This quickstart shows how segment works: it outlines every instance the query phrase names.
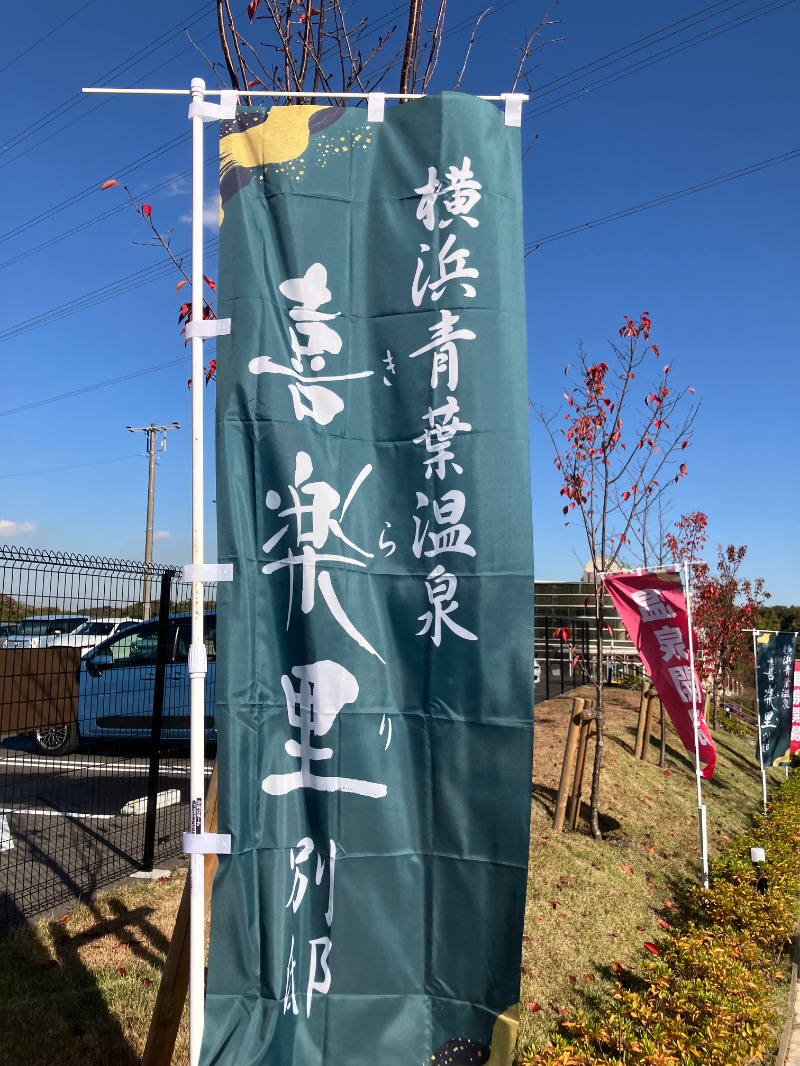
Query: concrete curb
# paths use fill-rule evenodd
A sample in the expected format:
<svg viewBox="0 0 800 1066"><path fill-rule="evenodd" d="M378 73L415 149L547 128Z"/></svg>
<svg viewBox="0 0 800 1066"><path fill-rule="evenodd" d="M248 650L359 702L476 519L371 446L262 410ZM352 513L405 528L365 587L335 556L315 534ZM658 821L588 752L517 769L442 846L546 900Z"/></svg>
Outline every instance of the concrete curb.
<svg viewBox="0 0 800 1066"><path fill-rule="evenodd" d="M800 920L799 918L794 937L794 946L787 1013L775 1062L775 1066L785 1066L791 1038L795 1023L795 1013L797 994L798 967L800 963Z"/></svg>

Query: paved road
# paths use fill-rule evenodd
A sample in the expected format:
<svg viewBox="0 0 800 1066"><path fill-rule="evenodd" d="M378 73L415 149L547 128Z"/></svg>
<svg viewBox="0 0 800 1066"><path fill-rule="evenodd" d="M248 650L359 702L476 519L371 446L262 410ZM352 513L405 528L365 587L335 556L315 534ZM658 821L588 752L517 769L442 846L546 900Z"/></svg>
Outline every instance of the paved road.
<svg viewBox="0 0 800 1066"><path fill-rule="evenodd" d="M141 746L91 749L65 758L47 758L37 755L26 736L0 741L0 849L0 897L0 928L28 916L41 913L140 869L145 835L145 815L122 815L124 804L147 796L148 761ZM157 866L181 854L181 834L186 830L189 771L184 749L174 748L163 754L158 785L159 793L174 789L181 799L157 811L155 839L155 862ZM14 847L7 848L9 836Z"/></svg>

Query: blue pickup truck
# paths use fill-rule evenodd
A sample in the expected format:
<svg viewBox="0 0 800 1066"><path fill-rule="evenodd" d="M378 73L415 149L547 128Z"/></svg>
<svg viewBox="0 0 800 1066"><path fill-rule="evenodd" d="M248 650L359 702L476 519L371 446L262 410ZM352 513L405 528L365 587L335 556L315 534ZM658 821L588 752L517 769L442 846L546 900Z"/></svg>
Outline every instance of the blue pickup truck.
<svg viewBox="0 0 800 1066"><path fill-rule="evenodd" d="M158 619L131 626L99 644L81 659L76 720L71 723L40 728L30 734L36 749L43 754L59 757L74 752L80 741L104 738L144 739L151 735L153 700L158 640ZM166 740L180 740L189 738L190 690L187 663L191 634L191 616L185 614L172 616L169 621L167 656L161 737ZM207 741L215 740L216 613L206 612L204 622L204 638L208 659L208 671L206 679L205 736Z"/></svg>

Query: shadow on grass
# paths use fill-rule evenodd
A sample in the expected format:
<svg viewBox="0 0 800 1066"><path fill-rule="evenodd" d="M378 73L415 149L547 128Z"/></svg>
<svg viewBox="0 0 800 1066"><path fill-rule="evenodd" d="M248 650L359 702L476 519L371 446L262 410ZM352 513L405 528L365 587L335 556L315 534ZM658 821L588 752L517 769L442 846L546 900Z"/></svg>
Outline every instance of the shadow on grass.
<svg viewBox="0 0 800 1066"><path fill-rule="evenodd" d="M532 801L542 808L549 817L554 817L557 790L541 784L534 784L532 788ZM580 807L576 832L588 834L589 830L589 803L582 800ZM599 821L601 832L605 835L621 829L621 823L610 816L600 812Z"/></svg>
<svg viewBox="0 0 800 1066"><path fill-rule="evenodd" d="M140 963L160 969L169 944L166 938L150 919L154 909L143 905L129 910L122 901L110 899L111 915L107 915L94 903L86 904L93 920L88 928L71 935L68 926L70 915L34 927L21 925L0 940L0 1031L4 1033L0 1049L0 1066L107 1066L135 1066L141 1058L125 1030L142 1029L141 1010L149 1010L147 994L138 986L152 984L152 979L132 973ZM81 949L93 947L102 952L99 942L109 936L115 941L91 968L81 957ZM109 1009L112 1001L120 1005L119 1018Z"/></svg>
<svg viewBox="0 0 800 1066"><path fill-rule="evenodd" d="M132 1066L139 1061L117 1020L110 1015L105 999L93 975L76 960L54 957L28 926L13 930L0 944L0 1023L4 1036L0 1052L0 1065L7 1066L91 1066L111 1062L124 1066Z"/></svg>

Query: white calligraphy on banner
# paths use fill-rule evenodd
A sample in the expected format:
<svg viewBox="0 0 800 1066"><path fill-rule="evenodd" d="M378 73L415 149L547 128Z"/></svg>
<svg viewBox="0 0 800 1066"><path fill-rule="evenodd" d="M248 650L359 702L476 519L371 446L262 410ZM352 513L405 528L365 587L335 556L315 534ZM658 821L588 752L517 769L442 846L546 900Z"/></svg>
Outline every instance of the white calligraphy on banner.
<svg viewBox="0 0 800 1066"><path fill-rule="evenodd" d="M328 570L318 570L318 563L334 562L365 568L364 559L372 559L373 555L359 547L346 536L340 524L360 487L372 471L372 466L368 464L358 474L341 508L341 496L329 483L320 480L312 481L313 465L308 453L301 451L296 454L294 483L287 486L292 503L281 510L282 498L276 490L270 490L266 497L267 509L278 512L278 518L294 518L294 527L290 534L291 523L287 523L262 546L267 556L288 534L299 554L288 548L286 557L269 562L262 569L268 576L283 568L289 569L289 608L287 619L288 630L294 596L294 569L298 567L301 581L301 612L309 615L315 607L317 586L329 610L343 630L362 647L383 662L381 656L357 630L347 616L335 592ZM326 545L331 534L348 548L363 558L320 551Z"/></svg>
<svg viewBox="0 0 800 1066"><path fill-rule="evenodd" d="M290 758L300 761L300 768L292 772L269 775L262 783L263 790L272 795L284 795L294 790L307 788L318 791L351 793L372 798L381 798L387 795L387 785L374 782L331 775L315 774L311 764L331 760L334 755L333 748L312 746L312 738L327 735L344 707L355 702L359 692L358 682L352 674L338 663L328 660L323 660L309 665L293 667L291 673L300 683L296 690L290 675L282 675L281 682L286 700L290 728L299 731L299 741L291 738L283 745Z"/></svg>
<svg viewBox="0 0 800 1066"><path fill-rule="evenodd" d="M306 1016L310 1018L314 994L327 995L330 990L332 976L328 960L333 944L329 936L309 939L309 964L306 991ZM304 836L290 852L290 868L294 875L291 893L286 905L287 910L291 905L293 914L297 913L305 899L311 873L305 873L301 868L311 857L315 849L312 838ZM284 1014L291 1013L298 1015L295 949L295 937L292 933L289 957L286 968L286 980L284 998ZM334 897L334 877L337 847L335 840L330 839L327 862L328 875L328 908L324 916L329 930L332 924ZM318 852L314 880L317 886L321 886L327 861Z"/></svg>
<svg viewBox="0 0 800 1066"><path fill-rule="evenodd" d="M465 316L441 306L438 321L428 328L431 340L409 353L409 359L431 356L431 390L446 384L448 395L443 403L432 404L422 418L426 428L412 442L424 445L427 456L423 461L426 481L446 482L449 476L463 474L463 465L457 461L455 437L472 432L472 424L458 417L460 410L455 394L460 380L459 343L477 340L477 334L460 320ZM481 187L472 170L470 157L464 156L461 166L450 165L441 181L436 167L428 166L427 182L414 190L419 197L416 217L429 233L448 229L457 218L473 231L480 223L471 213L481 199ZM416 511L433 506L433 529L430 516L413 515L415 533L411 550L416 558L430 558L449 553L476 557L476 549L470 541L473 529L463 520L468 505L464 491L448 490L439 500L431 490L417 493ZM426 264L426 254L431 252L431 244L421 243L411 293L412 305L421 308L426 297L435 305L453 282L458 284L462 298L475 299L480 271L469 263L471 251L460 245L456 233L451 231L440 247L433 264ZM429 609L417 619L423 624L416 636L429 636L436 647L440 646L444 628L463 640L478 640L477 635L458 623L453 616L460 604L456 598L458 578L439 563L424 580Z"/></svg>
<svg viewBox="0 0 800 1066"><path fill-rule="evenodd" d="M279 285L280 293L296 305L287 312L294 325L289 327L291 348L294 354L290 367L273 361L268 355L250 360L248 367L252 374L271 374L292 378L288 387L292 397L295 415L298 421L308 417L321 426L328 425L344 408L344 402L337 392L320 383L349 381L373 376L372 370L352 374L322 375L328 355L338 356L342 350L342 339L331 323L340 317L340 312L324 312L319 309L333 298L327 287L327 269L320 263L313 263L302 277L288 279ZM308 369L304 361L309 360Z"/></svg>

